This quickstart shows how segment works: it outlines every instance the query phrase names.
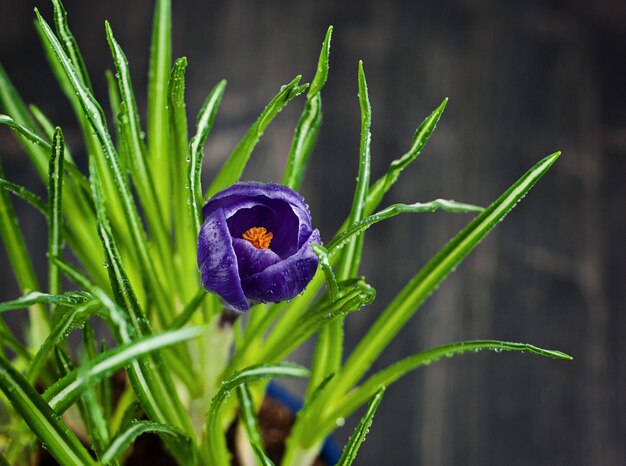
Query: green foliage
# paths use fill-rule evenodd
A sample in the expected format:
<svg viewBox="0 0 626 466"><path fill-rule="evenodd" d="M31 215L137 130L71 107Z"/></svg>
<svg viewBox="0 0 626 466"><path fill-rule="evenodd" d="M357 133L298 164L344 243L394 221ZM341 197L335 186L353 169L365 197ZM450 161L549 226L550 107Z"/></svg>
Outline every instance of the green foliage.
<svg viewBox="0 0 626 466"><path fill-rule="evenodd" d="M329 74L332 27L327 30L311 84L300 84L300 75L281 88L231 152L205 192L201 184L204 148L227 88L222 80L209 92L190 138L185 99L186 57L171 61L171 1L156 0L151 42L145 135L127 58L108 21L103 25L116 73L106 72L110 116L94 96L88 71L60 0L54 0L53 30L36 9L36 29L55 77L74 111L89 158L89 174L83 174L74 162L61 130L34 105L28 107L0 65L0 123L10 128L29 158L48 194L44 197L5 178L0 165L0 236L18 286L15 299L0 304L0 389L10 406L8 424L1 426L11 437L0 464L28 465L38 442L63 464L123 464L135 440L144 433L156 433L179 464L229 465L225 431L238 418L250 444L250 452L262 466L274 464L265 452L257 416L267 382L275 378L308 378L305 402L288 439L282 466L310 465L325 437L337 427L337 419L347 418L368 403L368 407L345 448L339 465L353 464L385 389L407 373L440 359L483 350L524 352L557 359L572 359L566 354L525 344L486 340L459 342L427 349L367 376L379 356L426 299L551 167L560 154L555 152L533 167L487 208L444 199L380 207L384 197L407 166L417 159L441 118L447 99L418 126L407 152L392 163L382 177L370 184L372 114L362 61L356 72L361 123L357 181L350 213L334 237L313 247L321 265L305 292L290 302L259 305L232 326L232 315L200 286L196 262L196 239L203 221L202 201L239 180L260 139L280 110L308 89L284 168L283 183L297 189L304 179L322 123L322 93ZM344 360L343 321L375 301L376 291L358 274L367 228L400 214L439 211L477 215L404 286ZM11 194L33 206L47 222L47 283L42 289L13 207ZM316 336L317 344L310 370L284 361L297 349ZM28 309L26 343L5 324L2 313ZM94 321L104 322L114 340L113 348L95 340ZM122 370L128 376L119 396L113 396L113 375ZM74 333L82 333L82 345L72 352L67 338Z"/></svg>

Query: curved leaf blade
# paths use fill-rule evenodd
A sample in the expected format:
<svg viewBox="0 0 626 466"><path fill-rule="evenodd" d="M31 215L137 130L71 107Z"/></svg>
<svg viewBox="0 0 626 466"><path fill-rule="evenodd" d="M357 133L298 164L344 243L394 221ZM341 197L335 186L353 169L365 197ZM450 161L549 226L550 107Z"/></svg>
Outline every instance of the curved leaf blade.
<svg viewBox="0 0 626 466"><path fill-rule="evenodd" d="M96 465L76 436L63 422L60 417L44 400L19 372L15 370L8 360L0 355L0 388L40 441L61 464L86 465Z"/></svg>
<svg viewBox="0 0 626 466"><path fill-rule="evenodd" d="M298 85L302 76L298 76L288 84L282 87L278 94L272 99L255 122L251 127L223 165L210 186L204 198L208 199L219 191L229 186L238 181L241 176L253 150L266 128L278 113L295 97L305 91L308 85Z"/></svg>
<svg viewBox="0 0 626 466"><path fill-rule="evenodd" d="M195 448L193 448L191 439L179 429L173 426L166 424L148 421L134 421L124 427L111 441L101 456L101 462L106 465L114 461L133 443L136 438L145 433L155 433L162 437L167 437L167 441L176 443L181 451L186 452L185 457L190 464L196 464Z"/></svg>
<svg viewBox="0 0 626 466"><path fill-rule="evenodd" d="M222 418L220 413L225 401L229 398L231 391L239 385L269 378L283 378L306 377L310 374L307 368L294 364L283 363L279 364L262 364L249 367L238 372L228 379L223 380L222 384L218 392L213 397L207 417L207 422L205 432L205 440L207 445L210 445L209 454L212 464L221 465L228 464L228 455L224 433L222 427Z"/></svg>
<svg viewBox="0 0 626 466"><path fill-rule="evenodd" d="M297 191L301 183L318 136L322 120L322 106L321 91L328 77L330 46L333 27L331 25L327 31L320 54L316 73L307 94L305 105L298 122L295 130L282 183Z"/></svg>
<svg viewBox="0 0 626 466"><path fill-rule="evenodd" d="M328 255L334 254L344 245L355 237L361 234L368 228L374 224L391 218L402 213L413 213L432 212L441 210L452 213L460 213L483 212L484 208L471 204L461 203L451 200L439 199L425 203L403 204L394 204L354 224L349 228L338 235L326 245Z"/></svg>
<svg viewBox="0 0 626 466"><path fill-rule="evenodd" d="M571 360L572 357L560 351L543 349L530 344L500 341L496 340L475 340L471 341L464 341L447 344L435 347L408 357L395 363L371 376L360 386L345 395L337 405L334 411L326 417L328 424L332 430L332 422L338 417L347 417L369 399L381 385L388 386L410 372L444 358L448 358L470 353L475 353L487 350L497 352L523 352L560 360Z"/></svg>
<svg viewBox="0 0 626 466"><path fill-rule="evenodd" d="M466 226L423 267L409 282L393 300L362 339L346 362L342 370L330 385L336 393L346 393L363 375L386 346L419 307L444 279L479 243L492 229L526 194L549 169L561 153L557 152L548 156L536 164L493 203Z"/></svg>
<svg viewBox="0 0 626 466"><path fill-rule="evenodd" d="M354 461L361 445L364 441L366 436L369 431L375 413L379 406L385 391L385 387L383 386L373 395L368 404L368 408L366 412L355 429L343 451L343 452L336 466L350 466Z"/></svg>
<svg viewBox="0 0 626 466"><path fill-rule="evenodd" d="M131 364L136 360L160 349L180 343L197 337L203 334L205 330L205 326L195 326L158 334L138 339L120 346L101 354L91 361L86 372L81 373L77 370L72 371L45 391L43 397L57 413L62 413L68 409L82 393L87 383L95 383L111 375L116 371Z"/></svg>

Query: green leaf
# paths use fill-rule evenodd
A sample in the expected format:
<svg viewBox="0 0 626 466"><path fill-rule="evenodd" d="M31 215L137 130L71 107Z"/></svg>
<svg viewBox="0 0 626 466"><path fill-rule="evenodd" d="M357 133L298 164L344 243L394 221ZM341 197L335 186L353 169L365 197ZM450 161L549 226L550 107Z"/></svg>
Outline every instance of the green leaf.
<svg viewBox="0 0 626 466"><path fill-rule="evenodd" d="M247 385L244 383L237 387L237 391L242 420L246 430L250 444L256 456L259 463L263 466L274 466L274 464L265 453L260 431L258 424L253 400L249 389Z"/></svg>
<svg viewBox="0 0 626 466"><path fill-rule="evenodd" d="M18 299L2 303L0 303L0 312L3 312L18 309L24 309L35 304L54 304L72 307L79 306L93 298L89 293L78 291L67 292L59 295L52 295L36 291L32 291L26 293Z"/></svg>
<svg viewBox="0 0 626 466"><path fill-rule="evenodd" d="M74 67L83 84L91 91L92 89L86 66L83 59L76 41L69 28L67 20L67 14L60 0L52 0L54 8L54 23L62 45L67 55L69 56Z"/></svg>
<svg viewBox="0 0 626 466"><path fill-rule="evenodd" d="M512 351L534 354L555 359L566 360L572 360L571 356L556 350L547 350L528 344L508 342L493 340L475 340L447 344L429 349L411 356L399 361L369 377L362 385L352 390L337 402L333 411L326 416L329 426L332 430L332 425L337 417L347 417L356 410L372 396L378 389L382 385L388 386L406 374L416 369L430 364L445 357L449 358L467 353L475 353L484 350L488 350L497 352Z"/></svg>
<svg viewBox="0 0 626 466"><path fill-rule="evenodd" d="M26 187L12 183L4 179L0 179L0 188L9 192L19 197L23 200L27 202L38 210L48 219L48 209L45 203L42 198L26 188Z"/></svg>
<svg viewBox="0 0 626 466"><path fill-rule="evenodd" d="M146 149L143 139L139 116L131 80L128 61L122 49L115 39L110 24L106 20L105 27L107 38L115 64L122 102L120 109L119 123L121 136L127 149L130 172L145 213L145 217L151 233L158 245L161 257L171 257L169 250L169 238L166 233L165 222L161 215L161 209L157 200L156 192L146 164Z"/></svg>
<svg viewBox="0 0 626 466"><path fill-rule="evenodd" d="M32 360L28 369L27 378L30 382L35 382L40 365L44 362L51 350L64 339L74 330L81 327L98 309L96 300L88 300L84 304L71 308L62 314L60 319L53 326L46 338Z"/></svg>
<svg viewBox="0 0 626 466"><path fill-rule="evenodd" d="M326 300L304 314L289 331L283 334L273 333L268 338L264 347L262 355L259 360L272 362L280 360L287 356L315 333L325 324L329 323L338 318L342 318L351 313L359 310L364 306L370 304L376 297L375 289L360 279L342 283L342 292L339 298L334 301ZM329 350L336 350L333 345ZM326 374L320 381L329 374Z"/></svg>
<svg viewBox="0 0 626 466"><path fill-rule="evenodd" d="M327 79L329 66L330 43L333 29L331 25L327 31L318 62L317 70L308 92L304 108L295 130L282 183L294 189L298 190L307 167L309 160L317 139L322 120L322 108L321 91Z"/></svg>
<svg viewBox="0 0 626 466"><path fill-rule="evenodd" d="M158 350L201 336L207 329L203 326L195 326L162 333L134 340L101 354L89 363L88 371L82 372L76 370L72 371L46 390L43 397L57 413L62 414L72 405L83 392L87 383L95 383L114 374L118 370L131 365L137 360Z"/></svg>
<svg viewBox="0 0 626 466"><path fill-rule="evenodd" d="M394 299L360 341L340 372L328 387L335 395L347 393L370 367L373 362L419 307L444 279L491 230L528 192L534 185L548 170L561 153L557 152L545 158L533 167L493 203L464 228L417 273Z"/></svg>
<svg viewBox="0 0 626 466"><path fill-rule="evenodd" d="M196 287L195 273L197 268L195 247L197 239L193 230L194 225L189 214L189 208L183 208L189 198L189 169L187 159L190 155L188 153L188 129L185 98L185 74L187 66L187 59L183 57L176 60L170 75L168 86L169 118L170 122L172 155L170 159L171 163L172 202L175 207L172 212L174 236L178 261L176 261L176 271L174 275L181 300L186 302L193 294Z"/></svg>
<svg viewBox="0 0 626 466"><path fill-rule="evenodd" d="M17 123L14 119L7 115L0 115L0 123L8 126L28 141L36 145L38 145L46 149L50 148L50 143L41 137L32 129L24 125Z"/></svg>
<svg viewBox="0 0 626 466"><path fill-rule="evenodd" d="M23 127L28 128L34 128L35 124L25 104L17 91L11 82L3 67L0 65L0 103L4 112L11 116L11 120ZM44 178L47 174L48 152L35 144L22 134L18 133L18 138L20 142L42 178ZM4 124L9 124L5 119Z"/></svg>
<svg viewBox="0 0 626 466"><path fill-rule="evenodd" d="M11 330L4 321L5 320L0 319L0 343L4 346L11 348L18 356L22 358L26 361L32 360L33 356L24 346L13 334Z"/></svg>
<svg viewBox="0 0 626 466"><path fill-rule="evenodd" d="M199 309L203 301L208 293L204 288L200 288L192 300L187 304L183 310L172 323L169 327L169 329L177 329L183 327L189 320L195 311Z"/></svg>
<svg viewBox="0 0 626 466"><path fill-rule="evenodd" d="M169 373L164 368L160 355L156 354L150 356L151 362L142 360L130 374L131 381L144 408L149 416L155 421L168 423L187 428L191 431L190 421L176 393ZM107 220L96 167L92 162L91 167L91 174L93 195L96 205L98 229L108 266L111 285L118 303L123 310L123 316L131 322L134 330L139 336L147 336L152 333L151 326L139 303L125 271ZM115 326L114 331L119 342L127 343L130 336L120 326ZM174 368L180 376L190 375L188 370L190 366L184 359L178 363L183 367ZM112 312L117 312L118 308L100 300ZM100 299L101 295L95 295Z"/></svg>
<svg viewBox="0 0 626 466"><path fill-rule="evenodd" d="M105 76L107 83L107 89L108 93L110 110L113 117L114 123L117 123L117 118L120 113L121 100L119 92L117 86L116 80L112 72L108 68L105 72ZM120 131L119 125L116 125L117 134L119 143ZM122 160L125 158L121 156Z"/></svg>
<svg viewBox="0 0 626 466"><path fill-rule="evenodd" d="M206 200L221 190L233 184L239 180L249 159L251 153L267 127L276 115L295 97L304 92L308 85L298 85L302 76L297 76L293 81L282 87L278 94L273 98L222 166L205 195Z"/></svg>
<svg viewBox="0 0 626 466"><path fill-rule="evenodd" d="M110 463L122 455L127 448L132 445L136 438L145 433L155 433L162 437L166 437L168 442L176 442L180 450L186 452L185 456L186 460L185 464L196 464L197 460L191 439L180 430L174 426L161 423L146 421L136 421L129 424L113 438L110 444L101 457L101 462L106 465Z"/></svg>
<svg viewBox="0 0 626 466"><path fill-rule="evenodd" d="M102 405L100 404L96 394L96 384L90 380L87 375L86 380L85 389L82 396L78 401L81 414L87 428L87 432L94 451L97 457L101 458L104 448L109 442L109 434L102 410ZM78 369L80 378L82 373L88 372L88 359L95 359L97 353L94 330L88 322L83 329L83 344L85 351L80 353L79 356L81 363Z"/></svg>
<svg viewBox="0 0 626 466"><path fill-rule="evenodd" d="M202 221L202 214L201 210L202 204L201 172L203 155L203 148L209 133L213 126L216 114L226 86L226 81L222 80L211 91L198 115L196 123L196 133L189 143L188 178L188 203L190 210L190 214L192 221L194 237L197 237Z"/></svg>
<svg viewBox="0 0 626 466"><path fill-rule="evenodd" d="M118 195L116 199L121 202L126 225L129 229L133 244L139 260L139 265L144 272L151 291L154 295L157 308L160 312L159 316L164 323L169 321L169 316L172 312L171 297L164 292L164 288L159 282L157 273L150 254L148 250L147 239L142 227L138 212L133 197L120 166L117 154L106 126L106 121L101 106L81 81L71 63L51 29L35 8L36 15L43 34L71 83L84 112L85 116L89 121L101 145L108 166L108 170L113 178Z"/></svg>
<svg viewBox="0 0 626 466"><path fill-rule="evenodd" d="M456 202L451 200L439 199L425 203L401 204L394 204L354 224L349 228L338 235L330 242L326 245L326 249L329 256L335 253L345 244L364 232L368 228L372 225L381 221L386 220L402 213L409 213L432 212L439 210L454 213L459 213L482 212L484 208L474 205Z"/></svg>
<svg viewBox="0 0 626 466"><path fill-rule="evenodd" d="M20 287L23 291L35 290L40 288L34 270L19 223L8 195L4 190L0 190L0 236L4 243L11 266ZM30 329L29 344L31 348L37 348L44 339L48 331L46 310L41 306L34 306L29 311L33 324ZM5 177L0 164L0 178Z"/></svg>
<svg viewBox="0 0 626 466"><path fill-rule="evenodd" d="M223 465L228 464L228 455L224 433L222 426L221 410L226 400L229 398L231 390L244 383L248 383L264 379L306 377L309 375L309 371L304 367L294 364L283 363L274 365L266 364L262 364L249 367L238 372L228 379L223 380L219 390L211 400L211 404L207 418L207 423L205 433L205 439L209 452L211 463L217 465Z"/></svg>
<svg viewBox="0 0 626 466"><path fill-rule="evenodd" d="M56 127L53 137L52 151L49 165L48 188L48 257L62 257L63 238L62 231L62 203L63 183L64 141L61 129ZM61 290L61 275L57 266L49 258L49 292L53 295L59 294ZM55 305L51 303L50 310L50 314L54 316Z"/></svg>
<svg viewBox="0 0 626 466"><path fill-rule="evenodd" d="M377 392L373 395L368 404L368 408L366 412L355 429L343 451L343 452L337 464L339 466L350 466L354 461L361 445L364 441L366 436L369 431L375 413L380 404L385 391L385 387L380 387Z"/></svg>
<svg viewBox="0 0 626 466"><path fill-rule="evenodd" d="M38 135L35 130L17 122L12 118L6 115L0 115L0 124L4 124L10 127L24 143L28 142L30 146L34 146L48 153L52 152L52 146L49 142ZM88 184L85 177L71 160L66 146L64 157L69 163L65 164L65 169L71 177L72 181L76 183L81 189L88 188ZM37 108L33 106L34 114L38 116L38 119L45 119L45 116Z"/></svg>
<svg viewBox="0 0 626 466"><path fill-rule="evenodd" d="M359 99L361 111L361 129L360 146L359 169L356 187L351 210L348 220L348 224L352 225L362 220L365 215L367 199L369 188L371 157L370 148L371 132L370 134L371 120L371 109L362 61L359 61L358 76ZM362 238L358 238L352 242L343 250L338 269L338 276L340 280L344 280L348 278L356 275L360 261L362 246Z"/></svg>
<svg viewBox="0 0 626 466"><path fill-rule="evenodd" d="M319 263L325 275L328 292L329 292L330 300L332 302L336 301L339 293L337 281L329 261L328 258L328 252L327 248L317 244L312 243L311 246L313 250L319 259Z"/></svg>
<svg viewBox="0 0 626 466"><path fill-rule="evenodd" d="M170 71L171 53L171 0L157 0L155 5L152 34L148 80L148 107L147 111L148 145L153 183L159 188L156 194L165 224L168 229L171 221L170 172L171 164L169 160L170 155L168 113L167 107L168 99L168 80Z"/></svg>
<svg viewBox="0 0 626 466"><path fill-rule="evenodd" d="M369 100L366 80L362 61L359 61L358 70L358 93L361 115L360 152L357 182L350 214L348 220L349 226L358 222L364 217L370 178L371 160L370 142L371 138L371 106ZM321 329L314 355L312 370L312 379L316 384L330 374L337 372L342 363L344 333L342 319L336 319ZM360 264L363 239L361 235L348 244L342 252L337 269L337 276L340 281L356 276Z"/></svg>
<svg viewBox="0 0 626 466"><path fill-rule="evenodd" d="M0 355L0 388L16 410L25 421L33 432L52 455L61 464L84 465L96 465L78 439L64 423L59 416L44 400L19 372L15 370L8 360Z"/></svg>
<svg viewBox="0 0 626 466"><path fill-rule="evenodd" d="M447 104L448 100L447 97L434 112L428 116L417 129L413 138L411 147L408 152L398 159L393 161L385 175L378 179L369 190L365 212L366 215L370 215L379 204L384 196L397 180L403 170L415 160L420 154L436 127Z"/></svg>

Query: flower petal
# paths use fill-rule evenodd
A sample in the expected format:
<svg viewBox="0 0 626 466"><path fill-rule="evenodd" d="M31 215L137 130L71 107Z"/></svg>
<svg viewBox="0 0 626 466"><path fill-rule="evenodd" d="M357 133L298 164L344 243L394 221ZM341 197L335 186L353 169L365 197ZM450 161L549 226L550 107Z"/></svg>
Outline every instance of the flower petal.
<svg viewBox="0 0 626 466"><path fill-rule="evenodd" d="M218 294L231 306L236 310L244 312L248 310L249 306L243 291L240 280L237 260L225 217L223 211L218 209L206 217L199 234L198 242L197 257L202 283L205 289L212 291Z"/></svg>
<svg viewBox="0 0 626 466"><path fill-rule="evenodd" d="M318 259L310 246L311 243L320 243L319 230L314 230L305 243L297 252L288 258L269 266L262 271L242 279L242 285L245 295L250 299L260 302L277 302L292 299L304 290L315 274L318 264Z"/></svg>
<svg viewBox="0 0 626 466"><path fill-rule="evenodd" d="M298 250L298 242L299 220L287 203L260 196L253 199L256 204L251 207L241 208L231 216L226 218L232 238L242 238L244 232L254 227L263 227L274 235L269 248L282 258L288 257Z"/></svg>
<svg viewBox="0 0 626 466"><path fill-rule="evenodd" d="M280 256L270 249L259 249L254 246L247 240L236 238L232 239L233 248L237 257L239 274L240 278L242 279L262 271L268 267L280 261Z"/></svg>
<svg viewBox="0 0 626 466"><path fill-rule="evenodd" d="M246 208L244 204L251 202L251 198L267 198L284 202L298 218L299 228L297 246L297 250L303 245L312 233L311 219L308 207L301 196L290 188L279 184L252 182L239 182L221 191L213 196L204 207L203 210L205 217L215 210L220 208L227 209L225 213L226 219L242 208Z"/></svg>

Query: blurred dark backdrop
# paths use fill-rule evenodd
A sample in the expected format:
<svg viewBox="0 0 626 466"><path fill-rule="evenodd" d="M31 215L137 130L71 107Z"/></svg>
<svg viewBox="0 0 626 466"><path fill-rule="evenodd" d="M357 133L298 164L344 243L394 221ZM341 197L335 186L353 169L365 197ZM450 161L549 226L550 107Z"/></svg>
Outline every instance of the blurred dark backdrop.
<svg viewBox="0 0 626 466"><path fill-rule="evenodd" d="M407 170L384 204L446 197L486 205L540 158L560 148L564 155L532 192L444 284L411 321L381 359L379 367L430 346L460 339L494 338L531 343L568 352L576 358L568 364L521 354L479 354L443 361L407 377L389 389L358 460L359 465L617 465L626 462L626 256L624 252L626 184L626 4L622 0L498 1L245 1L173 1L174 55L189 57L187 88L189 116L193 117L213 84L225 77L229 83L217 122L206 148L205 176L211 176L278 88L299 73L311 79L326 26L334 24L330 77L324 92L324 125L303 191L324 238L329 238L349 211L358 157L359 108L356 93L357 59L364 59L373 109L372 150L374 178L408 148L414 129L447 95L450 99L445 115L420 160ZM362 271L379 292L376 303L347 320L348 349L352 347L389 300L432 254L469 219L445 213L400 217L369 230ZM106 103L103 69L112 67L102 26L108 18L129 58L140 107L145 108L145 89L152 2L136 0L66 1L70 23L85 56L99 98ZM27 100L39 104L64 130L74 153L80 151L77 127L45 61L31 23L35 4L51 19L48 1L0 1L0 59ZM280 180L292 133L303 99L291 104L272 124L254 154L246 179ZM41 191L33 169L5 127L0 129L0 155L9 177ZM22 220L35 256L43 260L45 248L40 220L31 214ZM14 280L7 271L0 283L0 299L17 296ZM348 436L355 420L349 420L337 438ZM8 268L6 254L0 250L0 266Z"/></svg>

